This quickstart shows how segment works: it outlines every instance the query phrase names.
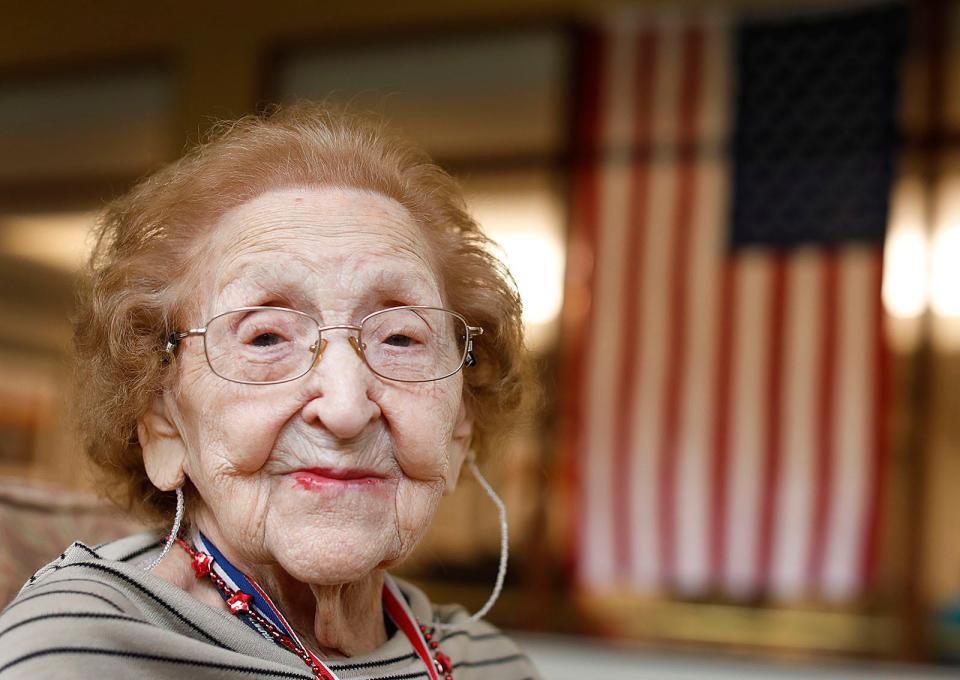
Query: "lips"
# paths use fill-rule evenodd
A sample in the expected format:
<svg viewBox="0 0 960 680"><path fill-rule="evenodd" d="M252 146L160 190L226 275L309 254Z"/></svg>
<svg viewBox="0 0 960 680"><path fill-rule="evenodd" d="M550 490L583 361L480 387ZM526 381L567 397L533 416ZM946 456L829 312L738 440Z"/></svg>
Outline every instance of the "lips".
<svg viewBox="0 0 960 680"><path fill-rule="evenodd" d="M343 488L348 487L373 487L383 484L386 480L385 476L374 471L354 468L312 468L297 470L291 474L296 483L308 491L312 490L319 491L333 487Z"/></svg>

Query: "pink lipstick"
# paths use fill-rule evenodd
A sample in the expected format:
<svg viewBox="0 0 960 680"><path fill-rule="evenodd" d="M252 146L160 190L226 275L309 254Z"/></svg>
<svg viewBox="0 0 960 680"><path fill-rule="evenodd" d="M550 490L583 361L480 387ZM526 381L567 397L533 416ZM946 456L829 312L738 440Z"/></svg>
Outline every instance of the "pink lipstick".
<svg viewBox="0 0 960 680"><path fill-rule="evenodd" d="M332 489L375 487L383 484L386 480L383 476L368 470L348 468L335 469L331 468L313 468L297 470L291 474L298 485L309 491L320 491Z"/></svg>

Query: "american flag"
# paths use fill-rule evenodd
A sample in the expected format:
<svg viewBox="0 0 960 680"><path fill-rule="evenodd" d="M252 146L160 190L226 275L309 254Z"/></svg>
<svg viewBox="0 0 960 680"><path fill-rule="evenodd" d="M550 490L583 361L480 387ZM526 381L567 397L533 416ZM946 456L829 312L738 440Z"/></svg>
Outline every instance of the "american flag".
<svg viewBox="0 0 960 680"><path fill-rule="evenodd" d="M588 591L620 590L685 597L847 601L869 590L877 573L886 462L888 352L885 345L881 301L882 250L892 172L899 11L872 9L835 16L735 24L729 17L633 13L619 15L584 38L579 106L579 143L568 276L570 397L567 406L577 525L572 543L580 587Z"/></svg>

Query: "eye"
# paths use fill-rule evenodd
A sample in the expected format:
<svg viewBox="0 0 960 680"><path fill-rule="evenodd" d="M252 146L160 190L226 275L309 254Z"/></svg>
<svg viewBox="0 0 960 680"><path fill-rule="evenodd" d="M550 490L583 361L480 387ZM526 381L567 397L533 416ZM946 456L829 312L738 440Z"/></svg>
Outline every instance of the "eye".
<svg viewBox="0 0 960 680"><path fill-rule="evenodd" d="M266 332L258 335L248 343L257 347L266 347L275 345L283 342L283 338L276 333Z"/></svg>
<svg viewBox="0 0 960 680"><path fill-rule="evenodd" d="M300 318L282 310L265 310L246 314L241 319L236 332L237 339L245 346L255 348L269 348L293 341L298 335L298 322Z"/></svg>
<svg viewBox="0 0 960 680"><path fill-rule="evenodd" d="M393 356L400 354L401 350L412 352L419 350L429 341L430 333L430 328L420 314L407 309L389 309L372 316L366 321L362 330L362 336L373 344L382 348L387 352L391 352Z"/></svg>
<svg viewBox="0 0 960 680"><path fill-rule="evenodd" d="M392 346L401 347L409 347L414 341L413 339L406 335L395 333L385 339L384 343Z"/></svg>

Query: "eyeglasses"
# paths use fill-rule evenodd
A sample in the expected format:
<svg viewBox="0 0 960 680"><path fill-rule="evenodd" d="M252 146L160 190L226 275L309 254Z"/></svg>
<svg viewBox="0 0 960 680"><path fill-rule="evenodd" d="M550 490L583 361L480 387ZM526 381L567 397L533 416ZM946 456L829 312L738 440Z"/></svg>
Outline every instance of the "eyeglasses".
<svg viewBox="0 0 960 680"><path fill-rule="evenodd" d="M428 306L401 306L376 311L363 318L357 326L345 324L322 326L308 314L283 307L258 306L234 309L215 316L202 328L171 332L167 338L166 357L171 360L180 341L191 336L203 336L206 360L214 373L225 380L246 384L275 384L295 380L307 374L322 356L327 344L326 334L336 329L356 332L347 339L353 349L376 375L389 380L404 382L426 382L443 379L474 363L473 338L483 334L482 328L469 325L464 317L454 311Z"/></svg>

